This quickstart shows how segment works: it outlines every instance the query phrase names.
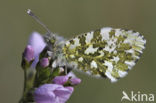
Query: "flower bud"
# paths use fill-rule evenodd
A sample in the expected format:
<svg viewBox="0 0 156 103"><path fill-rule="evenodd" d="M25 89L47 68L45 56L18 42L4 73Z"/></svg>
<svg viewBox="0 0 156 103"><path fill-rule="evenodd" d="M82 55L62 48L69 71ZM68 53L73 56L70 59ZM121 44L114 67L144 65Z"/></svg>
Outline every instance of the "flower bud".
<svg viewBox="0 0 156 103"><path fill-rule="evenodd" d="M34 48L33 50L32 46L28 45L27 46L24 51L23 55L24 59L28 62L31 62L34 58Z"/></svg>
<svg viewBox="0 0 156 103"><path fill-rule="evenodd" d="M41 67L45 68L45 67L49 66L49 59L47 58L42 58L40 61L40 63Z"/></svg>

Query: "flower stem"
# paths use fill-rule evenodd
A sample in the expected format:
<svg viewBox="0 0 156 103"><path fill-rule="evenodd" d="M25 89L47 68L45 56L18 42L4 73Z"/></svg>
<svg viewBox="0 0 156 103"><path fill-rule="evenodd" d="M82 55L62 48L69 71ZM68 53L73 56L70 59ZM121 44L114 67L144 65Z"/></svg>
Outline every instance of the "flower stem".
<svg viewBox="0 0 156 103"><path fill-rule="evenodd" d="M29 69L24 69L24 83L23 94L21 100L20 99L19 103L28 103L29 101L33 102L33 88L32 88L34 80L34 75L35 73Z"/></svg>
<svg viewBox="0 0 156 103"><path fill-rule="evenodd" d="M24 85L22 98L20 99L19 103L24 103L24 100L26 88L27 82L26 83L27 79L27 70L24 68L23 67L24 73Z"/></svg>
<svg viewBox="0 0 156 103"><path fill-rule="evenodd" d="M27 79L27 70L25 68L24 73L24 83L23 94L23 96L25 91L26 91Z"/></svg>

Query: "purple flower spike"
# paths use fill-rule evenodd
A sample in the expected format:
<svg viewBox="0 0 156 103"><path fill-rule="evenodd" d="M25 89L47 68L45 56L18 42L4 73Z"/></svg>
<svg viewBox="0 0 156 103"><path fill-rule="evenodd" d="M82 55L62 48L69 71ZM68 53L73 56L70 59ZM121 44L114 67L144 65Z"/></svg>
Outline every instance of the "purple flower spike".
<svg viewBox="0 0 156 103"><path fill-rule="evenodd" d="M44 68L48 66L49 66L49 59L47 58L42 58L40 61L40 65Z"/></svg>
<svg viewBox="0 0 156 103"><path fill-rule="evenodd" d="M67 76L56 76L53 80L54 83L57 84L63 85L67 82L69 77Z"/></svg>
<svg viewBox="0 0 156 103"><path fill-rule="evenodd" d="M39 56L43 49L45 48L46 44L44 41L43 37L37 32L33 32L30 37L29 40L28 44L32 46L34 50L34 54L35 58L34 62L32 63L32 67L35 68L37 63L39 60Z"/></svg>
<svg viewBox="0 0 156 103"><path fill-rule="evenodd" d="M36 103L65 103L70 97L74 89L72 88L74 87L63 87L62 85L54 84L45 84L41 86L35 90L34 95L34 99Z"/></svg>
<svg viewBox="0 0 156 103"><path fill-rule="evenodd" d="M72 85L77 85L81 83L81 79L77 78L71 78L70 81Z"/></svg>
<svg viewBox="0 0 156 103"><path fill-rule="evenodd" d="M32 61L34 58L34 50L31 45L27 45L27 46L24 51L23 55L24 57L27 61L28 62Z"/></svg>

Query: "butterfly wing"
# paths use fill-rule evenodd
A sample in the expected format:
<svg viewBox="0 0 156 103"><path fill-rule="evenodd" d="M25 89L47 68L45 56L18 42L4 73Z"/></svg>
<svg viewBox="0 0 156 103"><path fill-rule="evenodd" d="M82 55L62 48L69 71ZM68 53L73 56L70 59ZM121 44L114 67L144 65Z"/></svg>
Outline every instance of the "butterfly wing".
<svg viewBox="0 0 156 103"><path fill-rule="evenodd" d="M138 33L131 30L118 29L108 28L104 28L97 30L82 34L66 42L63 49L64 54L66 58L69 63L73 63L78 66L78 69L94 76L99 77L107 77L113 82L117 81L118 79L119 78L124 77L127 73L127 71L131 69L136 63L136 61L141 57L139 56L143 53L143 49L145 48L146 41L143 36Z"/></svg>

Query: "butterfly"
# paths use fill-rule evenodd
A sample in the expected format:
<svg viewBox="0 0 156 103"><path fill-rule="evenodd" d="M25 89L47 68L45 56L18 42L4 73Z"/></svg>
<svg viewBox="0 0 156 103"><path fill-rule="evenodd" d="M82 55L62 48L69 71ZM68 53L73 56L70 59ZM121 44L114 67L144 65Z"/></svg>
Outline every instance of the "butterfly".
<svg viewBox="0 0 156 103"><path fill-rule="evenodd" d="M110 78L111 82L115 82L120 78L126 76L128 71L132 69L132 68L136 63L139 59L145 48L146 41L143 36L139 32L131 31L133 30L116 29L108 27L107 28L103 28L93 31L85 33L84 33L65 42L65 44L63 48L63 52L68 62L76 65L78 70L82 71L90 75L92 75L96 77L105 77Z"/></svg>
<svg viewBox="0 0 156 103"><path fill-rule="evenodd" d="M91 75L95 77L109 78L112 82L116 82L118 79L123 77L127 75L128 71L131 70L138 60L139 60L142 53L145 48L146 41L143 35L142 36L139 32L131 31L133 30L117 29L109 27L103 27L105 28L98 29L94 31L83 33L69 40L65 40L61 37L58 36L54 34L52 34L52 39L50 41L52 42L53 46L49 45L52 47L52 55L53 60L51 64L52 64L52 68L55 68L59 66L65 66L65 68L73 68L76 70L81 71L87 74ZM50 34L49 30L29 9L27 13L31 16L44 27L46 28L49 33Z"/></svg>

